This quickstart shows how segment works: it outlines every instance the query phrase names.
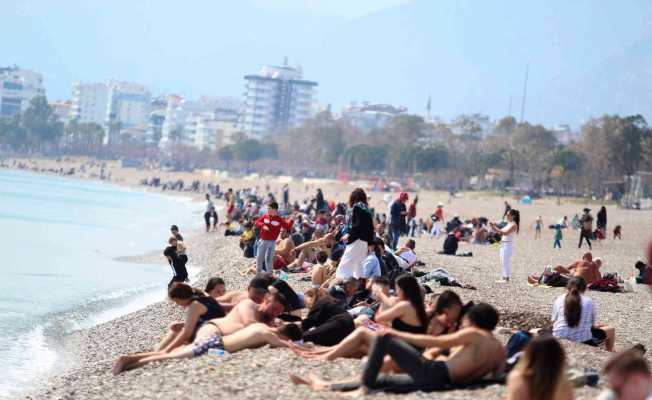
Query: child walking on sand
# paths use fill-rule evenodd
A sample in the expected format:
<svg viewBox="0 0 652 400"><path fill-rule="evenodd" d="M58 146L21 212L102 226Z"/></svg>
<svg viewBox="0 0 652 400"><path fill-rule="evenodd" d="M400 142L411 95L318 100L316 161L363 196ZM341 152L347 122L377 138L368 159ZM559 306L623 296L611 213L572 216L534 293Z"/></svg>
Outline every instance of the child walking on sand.
<svg viewBox="0 0 652 400"><path fill-rule="evenodd" d="M263 215L256 220L255 225L260 231L260 237L257 252L257 256L256 267L257 273L263 272L263 266L267 272L272 272L275 255L275 249L276 241L282 229L290 231L294 222L291 218L286 220L278 215L278 202L269 202L267 213Z"/></svg>

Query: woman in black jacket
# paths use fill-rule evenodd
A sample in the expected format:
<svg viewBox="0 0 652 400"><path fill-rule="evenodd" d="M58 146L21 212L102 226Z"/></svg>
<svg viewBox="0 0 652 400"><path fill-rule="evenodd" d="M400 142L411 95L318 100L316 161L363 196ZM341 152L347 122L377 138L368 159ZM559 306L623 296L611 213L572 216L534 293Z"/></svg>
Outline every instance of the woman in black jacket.
<svg viewBox="0 0 652 400"><path fill-rule="evenodd" d="M345 279L351 277L359 277L361 274L361 265L363 260L367 257L369 250L369 246L374 246L374 229L372 215L368 207L367 198L366 194L362 188L356 188L351 194L349 200L349 209L347 215L348 232L341 238L346 242L346 247L336 272L336 277L340 279Z"/></svg>

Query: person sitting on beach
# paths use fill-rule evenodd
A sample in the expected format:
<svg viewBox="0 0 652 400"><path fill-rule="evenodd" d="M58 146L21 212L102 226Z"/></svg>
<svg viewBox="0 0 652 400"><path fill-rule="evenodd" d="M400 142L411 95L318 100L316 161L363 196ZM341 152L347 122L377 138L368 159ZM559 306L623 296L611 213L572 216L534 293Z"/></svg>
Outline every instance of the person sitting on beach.
<svg viewBox="0 0 652 400"><path fill-rule="evenodd" d="M259 275L251 279L249 284L246 290L229 292L216 299L225 310L231 310L235 305L248 298L258 304L261 304L268 292L268 288L273 281L273 280L263 275Z"/></svg>
<svg viewBox="0 0 652 400"><path fill-rule="evenodd" d="M601 279L600 267L602 266L602 260L599 258L593 259L592 253L588 252L583 255L582 260L575 261L566 267L560 265L554 268L547 267L542 275L537 276L533 275L527 276L528 283L533 284L541 283L549 286L560 287L566 287L571 277L582 277L589 285Z"/></svg>
<svg viewBox="0 0 652 400"><path fill-rule="evenodd" d="M225 283L223 279L219 277L213 277L208 280L204 291L210 296L216 300L222 296L226 294L226 287Z"/></svg>
<svg viewBox="0 0 652 400"><path fill-rule="evenodd" d="M326 264L328 260L328 254L324 251L319 251L316 256L317 264L314 265L311 270L311 282L314 287L321 287L326 281L329 277L329 268Z"/></svg>
<svg viewBox="0 0 652 400"><path fill-rule="evenodd" d="M225 317L210 320L203 324L197 333L193 343L179 347L168 353L159 351L120 356L112 369L114 375L126 370L137 368L150 362L171 359L197 357L205 354L211 349L226 350L223 342L224 338L237 332L248 326L258 323L270 326L274 323L276 318L284 311L286 300L281 294L269 294L261 304L257 304L248 299L241 302L230 312ZM235 346L229 351L236 351L241 348Z"/></svg>
<svg viewBox="0 0 652 400"><path fill-rule="evenodd" d="M277 242L275 249L275 254L273 267L275 270L282 269L286 269L288 265L294 261L295 259L294 251L295 247L291 237L287 230L283 229L281 232L279 240Z"/></svg>
<svg viewBox="0 0 652 400"><path fill-rule="evenodd" d="M175 282L186 282L188 279L188 275L186 265L188 258L185 254L185 246L183 246L183 242L178 241L175 237L170 237L168 241L169 246L165 247L163 254L166 258L173 271L173 277L167 286L171 286ZM180 252L179 249L183 249L183 252Z"/></svg>
<svg viewBox="0 0 652 400"><path fill-rule="evenodd" d="M553 336L597 347L604 343L607 351L613 352L615 341L615 328L602 324L596 324L596 309L592 300L584 294L587 288L587 282L581 277L576 276L570 279L567 286L567 293L558 297L554 303L552 312L553 332Z"/></svg>
<svg viewBox="0 0 652 400"><path fill-rule="evenodd" d="M367 296L362 293L360 286L360 282L357 278L351 277L334 285L328 290L329 295L338 301L346 310L353 307Z"/></svg>
<svg viewBox="0 0 652 400"><path fill-rule="evenodd" d="M380 325L390 326L394 329L405 332L424 333L429 329L429 322L423 302L419 286L414 277L406 274L400 277L397 282L398 299L392 305L378 312L375 317L375 322L368 320L359 327L338 345L332 347L313 350L297 349L297 354L309 358L331 360L342 357L349 357L360 358L365 354L375 336L375 332L379 329ZM374 288L374 296L380 300L387 297L381 292L381 288ZM453 305L445 305L446 308ZM433 329L437 326L436 322Z"/></svg>
<svg viewBox="0 0 652 400"><path fill-rule="evenodd" d="M527 345L519 361L509 375L507 381L507 400L519 400L523 399L540 400L573 400L573 388L565 377L566 363L566 356L562 345L553 337L549 335L541 335L532 339Z"/></svg>
<svg viewBox="0 0 652 400"><path fill-rule="evenodd" d="M457 233L459 232L456 230L449 233L444 241L443 246L443 251L439 254L448 255L456 255L458 247L459 239Z"/></svg>
<svg viewBox="0 0 652 400"><path fill-rule="evenodd" d="M326 252L327 256L330 256L331 251L335 244L334 236L333 233L328 233L323 236L314 240L305 242L295 247L294 249L298 254L297 259L287 265L289 269L302 267L306 262L314 264L317 252L322 251Z"/></svg>
<svg viewBox="0 0 652 400"><path fill-rule="evenodd" d="M239 241L239 246L243 251L243 256L246 258L254 258L254 246L256 238L255 233L253 228L254 224L250 221L248 221L243 224L244 231L240 234Z"/></svg>
<svg viewBox="0 0 652 400"><path fill-rule="evenodd" d="M417 260L417 256L415 253L416 242L412 239L409 239L404 246L398 249L394 254L397 258L400 267L404 270L408 270L412 268L415 264Z"/></svg>
<svg viewBox="0 0 652 400"><path fill-rule="evenodd" d="M503 371L505 363L505 351L503 345L491 334L499 320L498 312L489 304L481 303L471 307L463 319L462 329L456 333L439 336L401 332L390 328L380 328L378 335L373 341L361 378L342 382L329 382L310 375L306 378L293 375L289 376L293 383L307 385L314 390L349 391L358 389L361 396L372 390L389 390L403 393L407 390L420 390L424 391L446 389L452 385L473 383L489 374L497 375ZM450 349L450 356L440 356L433 360L424 357L417 348L437 348ZM404 374L380 374L386 354L391 357Z"/></svg>
<svg viewBox="0 0 652 400"><path fill-rule="evenodd" d="M637 269L639 274L636 277L636 282L640 284L652 284L652 267L646 264L642 261L637 261L635 264L635 268Z"/></svg>
<svg viewBox="0 0 652 400"><path fill-rule="evenodd" d="M216 300L200 290L193 288L185 283L175 282L168 291L168 297L176 304L186 309L186 318L185 322L177 322L172 324L168 333L160 343L155 347L155 351L159 351L167 353L193 339L197 331L206 321L217 318L221 318L225 316L225 312Z"/></svg>
<svg viewBox="0 0 652 400"><path fill-rule="evenodd" d="M337 344L354 330L354 324L353 319L349 313L334 299L330 296L326 290L319 288L312 288L304 293L304 302L309 311L308 315L302 320L301 325L303 332L303 340L307 342L311 342L318 345L329 346Z"/></svg>

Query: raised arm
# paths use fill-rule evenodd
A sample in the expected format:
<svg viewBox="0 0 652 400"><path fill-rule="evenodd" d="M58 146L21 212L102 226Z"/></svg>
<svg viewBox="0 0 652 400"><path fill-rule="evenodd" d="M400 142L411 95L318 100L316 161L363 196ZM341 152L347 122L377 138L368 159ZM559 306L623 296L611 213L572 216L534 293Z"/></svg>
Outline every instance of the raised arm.
<svg viewBox="0 0 652 400"><path fill-rule="evenodd" d="M388 309L384 311L378 313L375 318L375 321L380 324L386 325L390 325L394 319L404 316L411 307L410 303L406 301L401 301L392 306Z"/></svg>
<svg viewBox="0 0 652 400"><path fill-rule="evenodd" d="M471 343L473 339L477 334L472 330L466 329L450 334L438 336L435 336L423 334L415 334L398 331L391 329L387 329L382 332L388 333L413 345L424 348L438 347L439 348L450 348Z"/></svg>

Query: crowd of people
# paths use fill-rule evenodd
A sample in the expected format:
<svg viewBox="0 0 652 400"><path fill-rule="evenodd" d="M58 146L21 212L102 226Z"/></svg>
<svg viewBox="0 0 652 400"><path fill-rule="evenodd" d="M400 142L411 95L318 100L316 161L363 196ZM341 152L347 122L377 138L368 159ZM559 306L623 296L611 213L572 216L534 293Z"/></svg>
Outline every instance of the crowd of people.
<svg viewBox="0 0 652 400"><path fill-rule="evenodd" d="M218 276L210 279L203 290L189 285L185 265L188 259L179 228L172 225L169 246L163 251L175 273L167 291L171 301L186 309L186 319L172 324L157 346L147 352L121 356L112 368L115 374L155 361L202 356L213 351L222 354L268 345L294 352L299 357L323 361L368 357L359 377L339 382L327 381L311 374L305 376L289 375L292 382L315 390L348 391L363 395L371 391L405 392L443 390L499 383L507 385L507 399L573 399L573 389L566 375L567 362L563 339L616 352L614 327L598 323L596 306L585 291L604 278L599 271L603 261L589 253L569 266L547 267L541 275L528 277L528 283L567 287L551 306L551 325L534 333L516 332L505 347L493 334L501 318L497 308L487 303L464 302L457 293L448 289L429 298L431 281L454 281L443 268L423 272L412 237L420 234L447 235L444 246L449 239L474 241L482 231L482 242L500 243L501 282L508 283L511 275L510 262L514 242L520 227L520 213L507 204L502 221L493 222L481 217L462 222L457 214L446 223L441 202L429 222L415 224L417 197L408 206L409 194L401 193L391 202L385 215L370 207L365 190L354 189L347 204L328 202L320 189L313 199L290 203L288 186L284 187L280 205L268 189L264 196L254 189L211 194L225 201L225 234L239 236L240 249L251 262L246 271L254 275L245 291L227 290L226 282ZM647 399L652 393L652 376L641 345L617 353L603 370L611 390L605 398ZM206 230L218 228L215 205L207 193ZM301 274L299 280L310 281L311 288L300 294L287 280L290 273ZM638 282L650 283L652 268L642 261L636 264ZM582 218L580 238L589 243L587 218ZM606 216L598 217L600 229L606 229ZM536 221L539 236L543 223L540 216ZM622 397L633 393L640 397ZM554 229L561 230L562 220Z"/></svg>

